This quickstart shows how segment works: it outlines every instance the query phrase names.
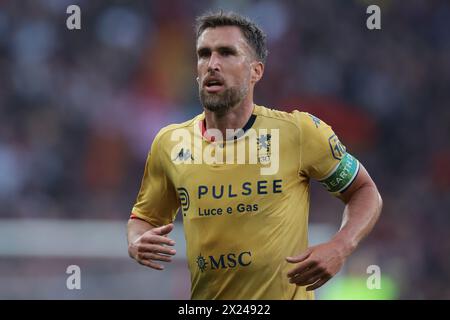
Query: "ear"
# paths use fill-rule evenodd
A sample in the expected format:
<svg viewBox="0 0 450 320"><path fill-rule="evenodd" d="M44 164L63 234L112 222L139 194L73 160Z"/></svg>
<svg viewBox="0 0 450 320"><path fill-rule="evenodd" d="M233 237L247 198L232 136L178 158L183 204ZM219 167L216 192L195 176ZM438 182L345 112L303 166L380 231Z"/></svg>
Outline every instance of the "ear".
<svg viewBox="0 0 450 320"><path fill-rule="evenodd" d="M262 77L264 72L264 65L262 62L258 61L255 61L251 63L251 83L254 84L258 82Z"/></svg>

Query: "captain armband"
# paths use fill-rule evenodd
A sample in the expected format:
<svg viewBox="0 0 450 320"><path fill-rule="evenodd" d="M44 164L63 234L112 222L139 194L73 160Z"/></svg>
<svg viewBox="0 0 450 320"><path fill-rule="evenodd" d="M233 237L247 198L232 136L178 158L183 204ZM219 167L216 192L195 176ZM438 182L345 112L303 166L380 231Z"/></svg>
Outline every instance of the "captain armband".
<svg viewBox="0 0 450 320"><path fill-rule="evenodd" d="M354 180L359 172L360 164L358 160L348 153L345 154L337 166L323 179L318 181L331 193L337 195L344 192L351 184Z"/></svg>

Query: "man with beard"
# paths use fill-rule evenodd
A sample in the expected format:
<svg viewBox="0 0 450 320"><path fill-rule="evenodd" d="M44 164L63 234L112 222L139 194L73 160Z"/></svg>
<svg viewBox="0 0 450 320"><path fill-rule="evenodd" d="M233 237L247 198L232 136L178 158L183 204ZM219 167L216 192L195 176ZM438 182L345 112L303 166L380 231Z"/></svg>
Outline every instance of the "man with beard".
<svg viewBox="0 0 450 320"><path fill-rule="evenodd" d="M307 113L298 111L287 113L256 105L253 101L254 86L262 78L267 53L264 33L251 21L237 14L221 12L202 16L197 19L197 65L199 93L204 112L191 120L163 128L153 142L147 161L141 187L128 224L128 250L131 257L141 264L157 270L164 270L163 262L171 262L175 251L172 247L175 242L169 238L177 212L181 206L191 280L191 299L313 299L313 290L325 283L339 271L346 259L373 227L381 212L382 202L376 186L362 165L347 151L329 126L319 119ZM328 242L308 248L309 182L311 178L319 181L329 192L345 202L342 227ZM280 162L270 174L262 170L275 160ZM234 150L240 148L248 153L244 160ZM224 157L216 157L220 152Z"/></svg>

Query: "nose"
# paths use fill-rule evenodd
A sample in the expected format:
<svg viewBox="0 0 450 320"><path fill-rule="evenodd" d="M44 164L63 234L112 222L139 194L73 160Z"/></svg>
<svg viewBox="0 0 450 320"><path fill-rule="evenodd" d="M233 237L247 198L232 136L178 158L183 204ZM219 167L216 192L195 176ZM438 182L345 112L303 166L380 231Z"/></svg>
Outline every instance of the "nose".
<svg viewBox="0 0 450 320"><path fill-rule="evenodd" d="M208 64L208 71L220 71L220 57L217 52L212 52Z"/></svg>

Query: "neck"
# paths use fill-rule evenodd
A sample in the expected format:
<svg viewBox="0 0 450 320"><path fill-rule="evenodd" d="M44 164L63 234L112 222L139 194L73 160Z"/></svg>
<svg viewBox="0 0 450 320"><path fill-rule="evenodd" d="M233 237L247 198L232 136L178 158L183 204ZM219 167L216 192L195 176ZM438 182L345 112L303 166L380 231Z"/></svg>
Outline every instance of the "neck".
<svg viewBox="0 0 450 320"><path fill-rule="evenodd" d="M226 113L222 114L205 109L205 115L206 129L217 129L221 131L223 137L226 137L226 129L238 129L243 128L250 118L253 111L254 105L252 97L249 96L240 103L236 105L231 108Z"/></svg>

